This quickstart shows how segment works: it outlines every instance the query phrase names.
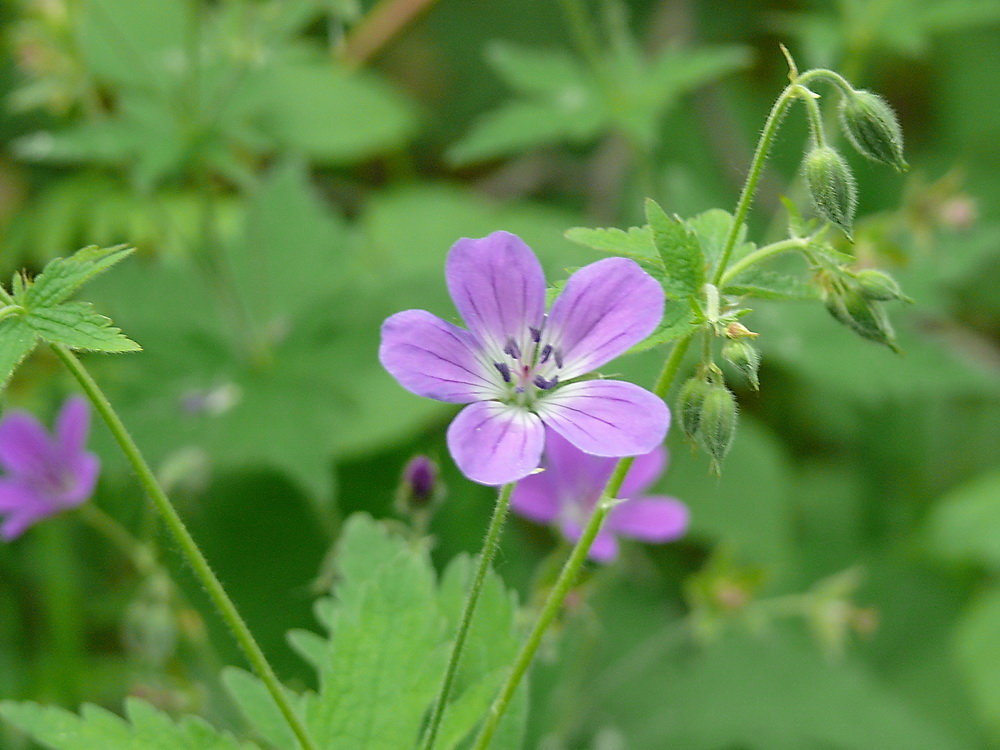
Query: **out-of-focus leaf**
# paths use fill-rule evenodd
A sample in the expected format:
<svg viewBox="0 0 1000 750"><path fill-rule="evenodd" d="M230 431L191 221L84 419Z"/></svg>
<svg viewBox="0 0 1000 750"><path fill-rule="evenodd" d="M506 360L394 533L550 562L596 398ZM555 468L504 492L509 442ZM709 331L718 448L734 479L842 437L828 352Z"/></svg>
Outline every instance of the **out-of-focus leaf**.
<svg viewBox="0 0 1000 750"><path fill-rule="evenodd" d="M938 502L928 521L931 545L937 553L947 558L984 565L994 570L1000 570L1000 470L981 475L951 491Z"/></svg>
<svg viewBox="0 0 1000 750"><path fill-rule="evenodd" d="M105 709L92 705L84 705L79 715L54 707L46 707L31 703L4 702L0 707L0 712L6 720L53 750L108 750L112 748L141 748L147 750L252 750L258 746L248 742L239 742L228 734L220 732L198 717L189 717L176 721L144 701L133 698L126 702L127 721Z"/></svg>
<svg viewBox="0 0 1000 750"><path fill-rule="evenodd" d="M988 725L995 740L1000 739L1000 639L996 636L1000 628L1000 590L995 585L975 599L961 618L954 635L954 647L957 658L978 709Z"/></svg>
<svg viewBox="0 0 1000 750"><path fill-rule="evenodd" d="M276 748L294 748L297 744L297 739L262 681L253 675L241 669L231 667L223 670L222 680L227 690L240 709L243 715L260 737ZM295 699L290 693L289 698Z"/></svg>

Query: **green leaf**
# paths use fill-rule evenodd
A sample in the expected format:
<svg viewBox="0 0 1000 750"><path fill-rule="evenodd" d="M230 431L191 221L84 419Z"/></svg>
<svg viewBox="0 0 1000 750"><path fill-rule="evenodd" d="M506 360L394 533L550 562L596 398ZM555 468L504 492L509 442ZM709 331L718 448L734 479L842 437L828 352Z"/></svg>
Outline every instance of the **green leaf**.
<svg viewBox="0 0 1000 750"><path fill-rule="evenodd" d="M297 740L286 720L262 681L255 676L241 669L227 666L222 673L223 683L249 724L257 731L262 739L277 748L297 748ZM293 700L293 705L297 697L289 693L289 697Z"/></svg>
<svg viewBox="0 0 1000 750"><path fill-rule="evenodd" d="M36 334L47 342L64 345L77 350L114 353L142 350L139 345L125 336L108 318L100 314L87 302L69 302L54 307L31 310L24 320Z"/></svg>
<svg viewBox="0 0 1000 750"><path fill-rule="evenodd" d="M407 101L378 78L364 71L340 70L327 59L314 62L276 65L260 71L244 106L256 113L254 125L281 150L305 155L315 162L327 165L337 165L356 162L404 145L414 133L415 119Z"/></svg>
<svg viewBox="0 0 1000 750"><path fill-rule="evenodd" d="M95 246L86 247L65 258L56 258L47 264L41 274L36 277L24 293L23 304L31 309L53 306L65 300L86 283L132 254L135 248L119 245L114 247L102 248Z"/></svg>
<svg viewBox="0 0 1000 750"><path fill-rule="evenodd" d="M774 271L754 267L741 274L722 290L726 294L751 296L766 299L810 300L818 298L818 293L814 287L798 277Z"/></svg>
<svg viewBox="0 0 1000 750"><path fill-rule="evenodd" d="M645 206L646 216L655 246L663 262L665 276L662 281L667 295L679 299L685 299L697 294L705 280L705 260L697 236L677 217L668 217L657 203L651 199L647 199Z"/></svg>
<svg viewBox="0 0 1000 750"><path fill-rule="evenodd" d="M657 328L648 338L631 348L628 353L635 353L642 352L675 340L695 331L699 326L697 313L687 301L669 301L666 306L664 316Z"/></svg>
<svg viewBox="0 0 1000 750"><path fill-rule="evenodd" d="M37 340L37 336L27 324L21 315L4 318L0 323L0 390L4 387L16 368L35 347Z"/></svg>
<svg viewBox="0 0 1000 750"><path fill-rule="evenodd" d="M8 702L0 703L0 713L7 721L52 750L205 750L251 750L258 747L252 743L238 741L229 735L216 730L199 717L187 717L176 721L143 701L133 698L126 701L126 720L100 707L87 704L82 707L80 716L59 708L41 706L37 704Z"/></svg>
<svg viewBox="0 0 1000 750"><path fill-rule="evenodd" d="M587 78L586 72L571 55L560 49L541 49L526 47L506 42L495 41L488 46L486 56L490 65L509 87L516 91L528 94L549 94L570 96L575 88L583 85Z"/></svg>
<svg viewBox="0 0 1000 750"><path fill-rule="evenodd" d="M729 231L733 223L733 216L722 209L710 209L693 217L687 221L688 225L697 236L704 255L712 266L719 261ZM745 223L739 230L729 262L739 259L753 250L754 245L745 241L747 230Z"/></svg>
<svg viewBox="0 0 1000 750"><path fill-rule="evenodd" d="M1000 740L1000 639L996 636L1000 629L1000 588L995 585L978 596L959 620L955 633L955 654L976 705L989 727L994 738Z"/></svg>
<svg viewBox="0 0 1000 750"><path fill-rule="evenodd" d="M653 241L653 235L649 225L641 227L630 227L627 231L616 228L591 228L577 227L567 230L563 235L568 239L581 245L612 254L631 258L647 268L658 269L662 275L662 265Z"/></svg>
<svg viewBox="0 0 1000 750"><path fill-rule="evenodd" d="M1000 470L983 474L954 489L939 501L928 521L931 547L939 554L950 559L984 565L994 570L1000 570Z"/></svg>

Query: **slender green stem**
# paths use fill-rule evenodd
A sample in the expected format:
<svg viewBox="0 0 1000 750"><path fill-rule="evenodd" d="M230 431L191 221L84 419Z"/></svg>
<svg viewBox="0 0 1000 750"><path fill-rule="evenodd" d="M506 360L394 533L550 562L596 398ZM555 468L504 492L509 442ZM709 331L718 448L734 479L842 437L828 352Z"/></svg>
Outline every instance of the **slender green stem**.
<svg viewBox="0 0 1000 750"><path fill-rule="evenodd" d="M798 94L803 101L806 107L811 133L816 147L822 147L826 145L826 139L822 114L816 100L816 95L806 87L799 85L797 89Z"/></svg>
<svg viewBox="0 0 1000 750"><path fill-rule="evenodd" d="M442 684L435 702L422 745L425 750L432 750L461 658L466 639L484 582L497 550L501 531L507 516L510 500L515 484L511 483L503 486L499 491L497 501L486 534L475 575L467 597Z"/></svg>
<svg viewBox="0 0 1000 750"><path fill-rule="evenodd" d="M608 515L617 502L616 497L635 458L626 456L618 461L604 490L579 539L574 546L540 612L537 620L520 651L505 682L490 709L471 750L486 750L519 684L530 665L548 628L559 613L566 598L576 581L594 540L601 529ZM674 380L685 355L693 339L693 334L689 334L675 344L658 377L653 392L661 398L665 396Z"/></svg>
<svg viewBox="0 0 1000 750"><path fill-rule="evenodd" d="M150 575L160 569L152 552L147 545L138 539L121 524L116 520L92 503L85 503L80 506L78 511L81 517L95 530L101 534L119 549L129 560L137 571L143 575Z"/></svg>
<svg viewBox="0 0 1000 750"><path fill-rule="evenodd" d="M248 660L265 685L304 750L318 750L251 632L159 483L125 426L96 382L75 355L65 346L53 344L52 348L78 382L106 424L137 475L140 481L184 555L232 632Z"/></svg>
<svg viewBox="0 0 1000 750"><path fill-rule="evenodd" d="M736 239L749 211L765 163L782 119L790 103L798 97L797 82L786 87L774 104L768 116L754 154L748 174L738 201L733 221L726 238L720 258L711 282L717 285L728 264Z"/></svg>
<svg viewBox="0 0 1000 750"><path fill-rule="evenodd" d="M748 254L732 264L723 274L720 280L720 286L724 288L742 273L751 267L772 257L786 252L804 250L809 246L808 240L801 238L790 238L764 246L753 252Z"/></svg>

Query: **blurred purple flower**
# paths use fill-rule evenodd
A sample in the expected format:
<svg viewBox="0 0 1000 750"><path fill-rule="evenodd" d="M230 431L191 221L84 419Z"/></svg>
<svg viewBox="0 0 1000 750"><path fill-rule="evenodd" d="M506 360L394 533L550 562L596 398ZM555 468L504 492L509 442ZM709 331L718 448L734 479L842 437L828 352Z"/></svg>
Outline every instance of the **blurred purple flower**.
<svg viewBox="0 0 1000 750"><path fill-rule="evenodd" d="M383 323L380 361L402 386L419 395L447 402L467 404L448 429L448 448L462 472L476 482L493 486L521 479L539 466L548 428L589 454L614 457L646 453L663 441L670 415L662 399L633 384L614 380L574 380L616 357L652 333L662 318L664 301L661 285L631 260L613 257L588 265L572 275L546 316L546 283L540 263L530 248L516 235L496 231L483 239L462 239L453 245L446 261L446 277L450 295L469 330L462 329L423 310L407 310L391 316Z"/></svg>
<svg viewBox="0 0 1000 750"><path fill-rule="evenodd" d="M0 476L0 514L6 517L0 528L0 536L8 541L15 539L36 522L81 504L91 497L99 471L98 457L84 450L90 422L87 402L82 397L72 397L66 401L57 418L54 435L50 436L42 425L30 414L17 411L7 413L0 422L0 465L6 474Z"/></svg>
<svg viewBox="0 0 1000 750"><path fill-rule="evenodd" d="M583 453L557 434L549 434L546 441L544 471L524 478L515 486L510 505L519 514L537 522L555 525L568 540L578 540L612 472L616 461ZM613 508L590 549L589 557L600 562L609 562L617 556L618 547L616 535L657 543L672 541L682 536L687 529L689 516L687 508L682 502L672 497L641 494L663 474L666 463L666 452L661 445L635 459L618 494L624 501Z"/></svg>

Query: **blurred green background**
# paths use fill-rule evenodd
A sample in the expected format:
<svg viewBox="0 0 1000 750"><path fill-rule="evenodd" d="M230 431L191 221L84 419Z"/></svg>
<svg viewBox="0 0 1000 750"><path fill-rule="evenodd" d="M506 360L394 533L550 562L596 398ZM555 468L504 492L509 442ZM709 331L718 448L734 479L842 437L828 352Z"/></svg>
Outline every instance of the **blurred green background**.
<svg viewBox="0 0 1000 750"><path fill-rule="evenodd" d="M589 1L590 25L574 26L573 4L534 0L359 3L352 0L25 0L4 3L0 175L0 273L42 265L85 244L134 243L139 253L92 287L90 298L146 350L139 354L88 358L283 677L300 686L313 678L285 643L285 630L314 626L310 605L342 520L356 510L390 518L400 469L414 453L429 453L443 466L448 498L431 523L437 563L479 547L493 493L462 480L447 457L442 434L455 409L407 394L377 365L378 325L399 308L421 307L452 318L441 266L452 241L502 228L520 234L539 253L552 280L598 256L562 238L570 226L633 226L647 194L681 216L734 204L767 110L788 79L778 43L787 44L801 67L828 66L886 97L900 113L911 171L903 176L852 157L861 200L855 254L894 273L916 304L892 309L903 356L860 339L831 319L818 301L760 303L746 320L764 353L760 394L742 390L740 431L720 479L673 433L671 467L658 488L690 504L693 529L683 542L662 548L630 546L616 566L591 570L535 670L527 748L609 750L954 749L1000 747L1000 128L1000 4L993 0ZM127 693L241 728L219 687L216 668L241 661L216 619L165 598L113 547L73 516L49 521L0 551L0 695L75 706L85 700L117 708ZM211 612L154 521L102 427L92 437L106 467L95 502L141 537L157 542L192 604ZM795 110L785 124L749 225L758 244L781 237L780 195L807 203L796 175L807 135L802 113ZM550 532L515 518L507 529L496 568L530 608L564 549ZM40 352L17 375L4 400L48 417L71 386L55 359ZM614 363L613 371L649 385L666 353L658 349ZM0 745L28 746L0 728Z"/></svg>

